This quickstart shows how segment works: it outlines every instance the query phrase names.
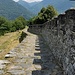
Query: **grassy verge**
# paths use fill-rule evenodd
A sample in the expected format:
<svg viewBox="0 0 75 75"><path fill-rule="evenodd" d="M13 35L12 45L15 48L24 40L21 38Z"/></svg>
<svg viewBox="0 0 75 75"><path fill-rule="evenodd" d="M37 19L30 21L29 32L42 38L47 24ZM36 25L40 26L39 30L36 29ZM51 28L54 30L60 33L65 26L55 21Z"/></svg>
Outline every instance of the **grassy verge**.
<svg viewBox="0 0 75 75"><path fill-rule="evenodd" d="M4 59L4 57L8 52L19 44L19 38L21 34L22 30L21 31L11 32L13 33L8 33L3 36L0 36L0 59Z"/></svg>

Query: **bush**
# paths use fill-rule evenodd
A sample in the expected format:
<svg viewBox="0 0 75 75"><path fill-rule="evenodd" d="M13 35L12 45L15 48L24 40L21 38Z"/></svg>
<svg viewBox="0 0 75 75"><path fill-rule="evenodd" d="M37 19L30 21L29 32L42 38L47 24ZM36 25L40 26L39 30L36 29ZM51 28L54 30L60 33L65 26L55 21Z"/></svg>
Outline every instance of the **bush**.
<svg viewBox="0 0 75 75"><path fill-rule="evenodd" d="M24 27L25 29L25 27L27 23L27 22L23 17L19 17L14 20L15 21L10 21L3 17L0 17L0 35L4 35L5 33L12 32L23 29Z"/></svg>

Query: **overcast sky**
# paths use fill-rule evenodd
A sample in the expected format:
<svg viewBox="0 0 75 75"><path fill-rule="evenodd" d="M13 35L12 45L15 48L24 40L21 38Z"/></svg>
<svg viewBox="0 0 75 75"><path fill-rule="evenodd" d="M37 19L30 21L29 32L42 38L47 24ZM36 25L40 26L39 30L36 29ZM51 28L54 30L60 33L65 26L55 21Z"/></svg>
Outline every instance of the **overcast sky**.
<svg viewBox="0 0 75 75"><path fill-rule="evenodd" d="M43 0L22 0L30 3L33 2L38 2ZM14 0L16 2L20 0Z"/></svg>

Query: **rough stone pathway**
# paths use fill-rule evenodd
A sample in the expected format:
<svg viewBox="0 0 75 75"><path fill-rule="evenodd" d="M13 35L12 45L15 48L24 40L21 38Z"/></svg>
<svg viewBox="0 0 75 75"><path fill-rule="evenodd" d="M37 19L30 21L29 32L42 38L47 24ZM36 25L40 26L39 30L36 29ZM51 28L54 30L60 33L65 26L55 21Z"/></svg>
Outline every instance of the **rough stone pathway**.
<svg viewBox="0 0 75 75"><path fill-rule="evenodd" d="M6 55L5 54L5 59L7 60L0 60L0 75L63 75L61 74L59 73L61 72L58 72L59 67L55 64L53 62L53 57L49 49L44 41L41 36L39 36L32 34L28 32L27 31L28 36L15 48L12 50ZM8 60L10 59L11 61Z"/></svg>

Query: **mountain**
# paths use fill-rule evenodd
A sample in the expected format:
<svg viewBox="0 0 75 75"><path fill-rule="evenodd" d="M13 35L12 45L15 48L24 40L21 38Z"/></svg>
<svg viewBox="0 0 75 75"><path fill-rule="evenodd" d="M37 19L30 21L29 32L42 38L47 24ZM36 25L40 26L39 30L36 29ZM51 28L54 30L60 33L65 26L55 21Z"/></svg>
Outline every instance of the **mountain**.
<svg viewBox="0 0 75 75"><path fill-rule="evenodd" d="M39 12L42 7L46 7L46 6L50 5L54 6L59 13L62 13L66 10L72 7L73 7L73 2L72 2L69 0L43 0L43 1L39 3L32 7L31 7L33 10L34 12L34 9L36 13Z"/></svg>
<svg viewBox="0 0 75 75"><path fill-rule="evenodd" d="M12 19L14 19L20 16L22 16L27 19L30 19L33 15L31 12L24 7L19 4L18 3L13 1L14 0L0 0L0 16L3 16L11 20Z"/></svg>
<svg viewBox="0 0 75 75"><path fill-rule="evenodd" d="M25 1L21 0L19 0L18 3L29 10L30 11L35 14L35 13L32 8L33 7L40 2L35 2L29 3Z"/></svg>
<svg viewBox="0 0 75 75"><path fill-rule="evenodd" d="M25 5L25 7L30 7L28 8L30 11L35 12L36 15L41 10L42 7L47 7L48 5L51 5L55 7L57 11L60 13L63 13L66 10L70 8L73 7L73 4L74 2L72 2L70 0L44 0L40 2L36 2L37 3L31 6L30 6L30 3L28 3L22 0L20 0L23 1L23 3L26 3ZM22 4L21 5L22 5ZM27 4L27 5L26 5Z"/></svg>
<svg viewBox="0 0 75 75"><path fill-rule="evenodd" d="M24 7L28 9L30 8L30 7L29 3L25 2L27 1L19 0L18 3Z"/></svg>
<svg viewBox="0 0 75 75"><path fill-rule="evenodd" d="M23 0L19 0L18 3L26 8L31 8L31 7L36 5L36 4L40 2L33 2L29 3Z"/></svg>

